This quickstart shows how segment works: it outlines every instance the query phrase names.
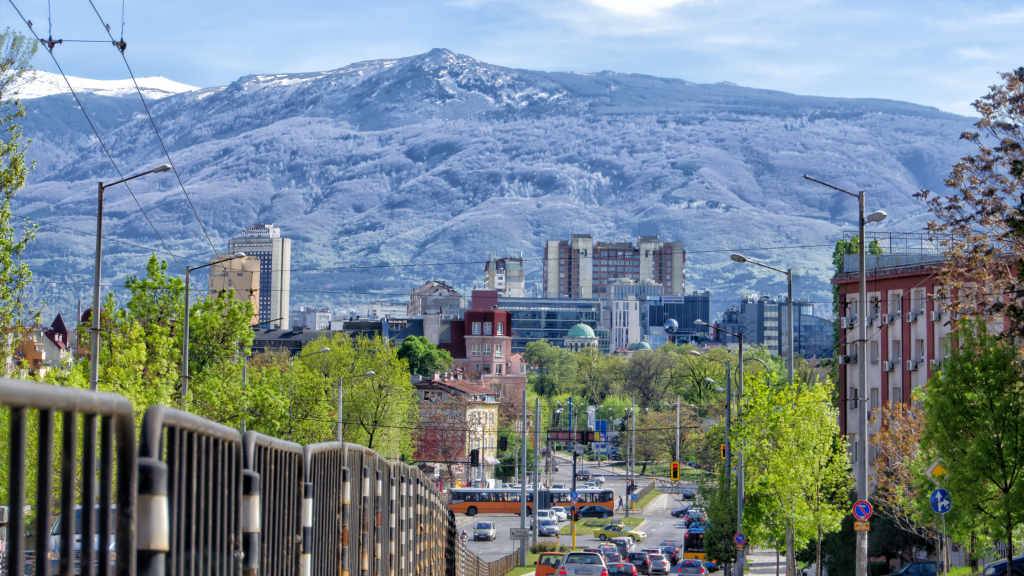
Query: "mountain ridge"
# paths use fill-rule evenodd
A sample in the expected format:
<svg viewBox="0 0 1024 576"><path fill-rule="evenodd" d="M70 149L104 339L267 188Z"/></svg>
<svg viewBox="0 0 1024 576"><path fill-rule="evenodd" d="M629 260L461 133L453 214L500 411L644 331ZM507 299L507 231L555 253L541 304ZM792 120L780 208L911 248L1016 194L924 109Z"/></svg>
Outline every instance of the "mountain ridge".
<svg viewBox="0 0 1024 576"><path fill-rule="evenodd" d="M544 240L587 229L599 241L660 232L663 239L684 241L690 251L689 289L712 288L722 308L744 291L778 291L778 280L750 267L730 266L717 250L788 245L814 248L762 252L764 261L800 269L797 293L825 304L829 299L830 243L855 224L856 205L800 178L805 173L869 193L869 209L884 208L892 215L882 230L916 230L927 220L925 208L911 196L922 187L939 190L951 164L969 148L957 138L972 120L932 108L898 101L800 96L725 83L703 84L636 74L539 72L494 66L440 48L419 56L366 61L323 72L247 75L223 87L203 88L161 98L150 105L158 127L208 231L219 247L247 224L273 221L295 242L295 268L372 266L426 262L461 262L521 250L538 259ZM89 229L95 222L95 180L110 179L111 167L69 99L56 94L27 102L26 134L43 135L29 151L39 153L39 167L16 202L16 213ZM293 277L293 304L346 305L378 294L402 294L425 279L441 277L469 288L483 266L461 266L297 272ZM85 94L83 102L125 174L166 161L138 100ZM140 179L132 188L174 250L202 260L204 239L173 177ZM42 273L80 281L91 272L89 238L47 232L28 256ZM131 198L119 192L110 198L108 231L119 238L159 245ZM116 280L141 269L140 254L112 250L108 269ZM62 248L69 256L60 266L44 256ZM68 302L68 293L40 291L51 302ZM539 262L527 267L529 285L539 282ZM303 297L302 285L319 290Z"/></svg>

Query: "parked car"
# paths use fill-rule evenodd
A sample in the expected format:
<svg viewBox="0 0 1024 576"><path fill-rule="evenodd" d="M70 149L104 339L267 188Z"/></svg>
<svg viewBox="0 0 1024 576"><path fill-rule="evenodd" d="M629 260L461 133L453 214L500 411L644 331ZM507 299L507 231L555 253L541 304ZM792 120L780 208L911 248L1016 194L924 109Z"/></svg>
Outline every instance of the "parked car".
<svg viewBox="0 0 1024 576"><path fill-rule="evenodd" d="M582 552L567 552L564 557L561 565L558 571L561 576L595 576L606 568L604 558L600 553Z"/></svg>
<svg viewBox="0 0 1024 576"><path fill-rule="evenodd" d="M678 574L685 575L695 575L704 576L709 573L703 561L695 559L685 559L679 565Z"/></svg>
<svg viewBox="0 0 1024 576"><path fill-rule="evenodd" d="M668 575L671 565L665 554L657 553L659 554L649 554L651 561L651 570L652 574L661 574Z"/></svg>
<svg viewBox="0 0 1024 576"><path fill-rule="evenodd" d="M560 522L564 522L568 520L568 511L566 508L559 506L550 507L550 511L554 514L556 521Z"/></svg>
<svg viewBox="0 0 1024 576"><path fill-rule="evenodd" d="M496 526L494 522L478 522L473 532L473 541L482 540L487 540L491 541L496 540Z"/></svg>
<svg viewBox="0 0 1024 576"><path fill-rule="evenodd" d="M627 557L629 553L635 551L635 541L630 537L617 537L609 539L609 541L616 546L617 551L623 558Z"/></svg>
<svg viewBox="0 0 1024 576"><path fill-rule="evenodd" d="M587 505L589 506L584 506L578 509L576 513L576 519L585 518L609 518L614 516L614 512L603 506L597 505Z"/></svg>
<svg viewBox="0 0 1024 576"><path fill-rule="evenodd" d="M935 561L915 561L904 566L894 575L936 576L940 572L939 567L939 563ZM1002 565L1005 567L1005 560ZM989 574L986 570L985 575Z"/></svg>
<svg viewBox="0 0 1024 576"><path fill-rule="evenodd" d="M535 566L536 570L536 576L555 576L558 568L562 561L564 554L555 552L544 552L539 555Z"/></svg>
<svg viewBox="0 0 1024 576"><path fill-rule="evenodd" d="M610 524L594 532L594 536L602 540L604 540L621 537L628 537L632 538L634 542L640 542L646 538L646 534L641 531L633 530L622 524Z"/></svg>
<svg viewBox="0 0 1024 576"><path fill-rule="evenodd" d="M636 568L638 573L646 575L651 575L651 561L649 555L645 552L633 552L629 554L628 559Z"/></svg>
<svg viewBox="0 0 1024 576"><path fill-rule="evenodd" d="M539 519L537 524L538 528L538 536L557 536L559 533L559 527L557 523L554 519Z"/></svg>
<svg viewBox="0 0 1024 576"><path fill-rule="evenodd" d="M991 563L986 566L983 572L983 576L1007 576L1006 567L1006 559ZM1013 558L1012 566L1014 573L1024 573L1024 554Z"/></svg>
<svg viewBox="0 0 1024 576"><path fill-rule="evenodd" d="M616 562L607 565L609 576L637 576L637 572L635 566L629 563Z"/></svg>
<svg viewBox="0 0 1024 576"><path fill-rule="evenodd" d="M674 510L670 513L672 517L678 518L682 518L686 517L687 513L692 507L692 505L687 505L680 509Z"/></svg>

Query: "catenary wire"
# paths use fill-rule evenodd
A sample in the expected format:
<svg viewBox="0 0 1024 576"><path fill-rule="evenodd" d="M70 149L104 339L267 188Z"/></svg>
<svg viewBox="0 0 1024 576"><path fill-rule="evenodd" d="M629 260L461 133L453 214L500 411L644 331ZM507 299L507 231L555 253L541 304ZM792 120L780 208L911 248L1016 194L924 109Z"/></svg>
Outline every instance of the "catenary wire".
<svg viewBox="0 0 1024 576"><path fill-rule="evenodd" d="M110 33L110 26L106 24L92 0L88 0L101 23L108 34L111 42L118 50L133 81L134 85L167 160L170 164L181 189L201 229L215 256L218 252L207 232L190 197L187 192L179 173L167 149L146 101L139 87L135 76L124 54L123 45L123 11L122 15L122 43L120 48Z"/></svg>
<svg viewBox="0 0 1024 576"><path fill-rule="evenodd" d="M98 132L81 102L56 58L51 51L48 51L51 58L61 74L84 116L106 155L120 178L124 180L124 177ZM177 260L174 254L172 253L132 190L127 182L122 182L138 206L143 215L164 247L167 253L170 254L175 263L180 269L184 269ZM13 0L8 0L39 43L43 42L32 28Z"/></svg>

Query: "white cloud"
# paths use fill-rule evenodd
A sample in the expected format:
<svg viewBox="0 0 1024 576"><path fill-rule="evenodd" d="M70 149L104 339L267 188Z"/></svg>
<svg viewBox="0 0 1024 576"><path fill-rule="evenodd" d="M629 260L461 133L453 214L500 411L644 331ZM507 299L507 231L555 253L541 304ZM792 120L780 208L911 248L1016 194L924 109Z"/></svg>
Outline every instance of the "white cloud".
<svg viewBox="0 0 1024 576"><path fill-rule="evenodd" d="M960 48L955 50L956 54L965 60L997 60L999 57L989 51L977 46L966 48Z"/></svg>
<svg viewBox="0 0 1024 576"><path fill-rule="evenodd" d="M649 17L656 16L663 11L688 2L690 0L588 0L591 4L619 14L641 17Z"/></svg>

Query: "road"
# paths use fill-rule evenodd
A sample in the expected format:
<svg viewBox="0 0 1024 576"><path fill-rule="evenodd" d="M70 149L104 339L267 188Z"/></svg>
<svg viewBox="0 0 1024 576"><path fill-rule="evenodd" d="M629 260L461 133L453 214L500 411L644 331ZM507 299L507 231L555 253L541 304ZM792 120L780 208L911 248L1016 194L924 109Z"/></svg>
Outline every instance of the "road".
<svg viewBox="0 0 1024 576"><path fill-rule="evenodd" d="M491 515L479 514L473 518L462 515L456 517L459 532L465 529L470 536L468 548L483 560L495 560L514 551L516 545L510 539L510 528L520 528L520 519L518 515ZM641 529L649 536L643 544L657 545L661 540L668 539L681 540L685 530L681 521L670 517L669 512L679 506L675 495L662 494L652 502L646 514L634 514L645 518L646 522ZM614 490L617 502L619 495L625 495L625 477L608 466L599 466L592 462L578 465L578 469L585 469L603 474L606 480L604 487ZM472 541L472 529L479 521L488 521L495 522L497 529L497 541ZM571 483L571 461L559 461L559 472L552 475L551 483L563 483L567 485ZM585 536L577 535L577 546L595 545L600 541L589 535ZM563 535L558 540L563 544L571 544L571 537ZM539 541L556 541L555 537L542 537ZM624 516L621 510L617 510L615 518ZM637 483L642 486L651 480L647 479ZM528 519L525 526L531 526Z"/></svg>

